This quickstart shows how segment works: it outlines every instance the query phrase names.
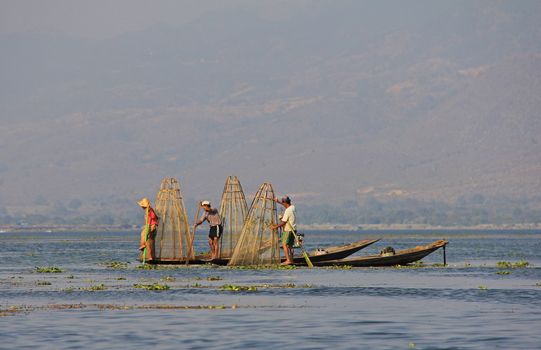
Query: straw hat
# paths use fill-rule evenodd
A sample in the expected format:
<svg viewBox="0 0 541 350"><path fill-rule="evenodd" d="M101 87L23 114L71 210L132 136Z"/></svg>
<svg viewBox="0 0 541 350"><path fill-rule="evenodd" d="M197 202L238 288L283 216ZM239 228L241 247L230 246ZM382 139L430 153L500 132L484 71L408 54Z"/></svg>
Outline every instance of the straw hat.
<svg viewBox="0 0 541 350"><path fill-rule="evenodd" d="M203 206L209 206L211 205L210 201L206 200L204 201L202 201L201 204Z"/></svg>
<svg viewBox="0 0 541 350"><path fill-rule="evenodd" d="M144 208L150 207L150 200L149 202L148 198L144 197L144 198L137 202L139 206L142 206L140 207Z"/></svg>

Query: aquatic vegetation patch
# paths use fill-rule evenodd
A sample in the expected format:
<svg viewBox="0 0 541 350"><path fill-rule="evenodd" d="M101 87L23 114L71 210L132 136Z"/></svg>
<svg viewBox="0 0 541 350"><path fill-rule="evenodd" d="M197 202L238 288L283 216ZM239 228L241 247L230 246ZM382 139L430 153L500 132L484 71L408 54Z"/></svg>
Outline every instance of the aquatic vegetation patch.
<svg viewBox="0 0 541 350"><path fill-rule="evenodd" d="M243 286L228 284L220 287L220 290L224 291L241 292L254 292L258 290L256 286Z"/></svg>
<svg viewBox="0 0 541 350"><path fill-rule="evenodd" d="M354 267L350 265L333 265L335 266L330 266L324 267L324 269L331 270L350 270Z"/></svg>
<svg viewBox="0 0 541 350"><path fill-rule="evenodd" d="M496 273L496 274L501 275L508 275L512 273L509 271L499 271L497 272Z"/></svg>
<svg viewBox="0 0 541 350"><path fill-rule="evenodd" d="M432 267L438 268L447 267L447 264L439 263L435 263L430 266Z"/></svg>
<svg viewBox="0 0 541 350"><path fill-rule="evenodd" d="M79 290L86 291L101 291L106 290L106 288L104 284L103 283L96 285L87 287L83 287L79 288Z"/></svg>
<svg viewBox="0 0 541 350"><path fill-rule="evenodd" d="M162 277L162 280L166 282L172 282L176 281L176 278L172 276L164 276L166 277Z"/></svg>
<svg viewBox="0 0 541 350"><path fill-rule="evenodd" d="M127 262L113 261L108 261L101 264L109 268L116 269L125 269L128 267L128 263Z"/></svg>
<svg viewBox="0 0 541 350"><path fill-rule="evenodd" d="M255 265L251 266L248 265L244 266L228 266L227 268L231 269L246 270L293 270L297 268L295 265Z"/></svg>
<svg viewBox="0 0 541 350"><path fill-rule="evenodd" d="M479 285L478 288L480 290L488 290L487 286L483 285Z"/></svg>
<svg viewBox="0 0 541 350"><path fill-rule="evenodd" d="M156 265L146 264L142 264L137 266L137 269L148 270L156 270L158 267Z"/></svg>
<svg viewBox="0 0 541 350"><path fill-rule="evenodd" d="M61 273L64 271L59 268L54 266L50 266L52 267L36 267L36 272L39 273Z"/></svg>
<svg viewBox="0 0 541 350"><path fill-rule="evenodd" d="M36 285L41 286L45 286L52 285L52 283L47 281L38 281L37 280Z"/></svg>
<svg viewBox="0 0 541 350"><path fill-rule="evenodd" d="M516 268L524 268L530 265L529 261L521 260L516 262L515 263L507 261L501 261L497 262L496 266L499 268L505 269Z"/></svg>
<svg viewBox="0 0 541 350"><path fill-rule="evenodd" d="M205 279L207 279L207 281L216 281L223 280L223 278L219 276L209 276Z"/></svg>
<svg viewBox="0 0 541 350"><path fill-rule="evenodd" d="M154 283L152 284L135 284L133 285L135 288L144 289L152 291L158 291L169 290L170 288L169 286L165 284Z"/></svg>
<svg viewBox="0 0 541 350"><path fill-rule="evenodd" d="M117 278L115 279L120 281L121 280L126 280L126 278L124 277L119 277Z"/></svg>

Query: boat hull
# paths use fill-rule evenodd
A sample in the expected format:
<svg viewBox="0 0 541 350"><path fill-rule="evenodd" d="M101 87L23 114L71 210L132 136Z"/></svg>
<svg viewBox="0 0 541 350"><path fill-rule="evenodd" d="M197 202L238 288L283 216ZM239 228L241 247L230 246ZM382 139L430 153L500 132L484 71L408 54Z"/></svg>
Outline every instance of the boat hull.
<svg viewBox="0 0 541 350"><path fill-rule="evenodd" d="M343 266L366 267L381 267L388 266L407 265L413 263L422 259L440 248L445 247L448 243L447 241L441 240L425 246L418 247L411 249L399 251L394 255L388 256L383 256L377 255L356 257L344 259L315 262L314 265L319 266Z"/></svg>

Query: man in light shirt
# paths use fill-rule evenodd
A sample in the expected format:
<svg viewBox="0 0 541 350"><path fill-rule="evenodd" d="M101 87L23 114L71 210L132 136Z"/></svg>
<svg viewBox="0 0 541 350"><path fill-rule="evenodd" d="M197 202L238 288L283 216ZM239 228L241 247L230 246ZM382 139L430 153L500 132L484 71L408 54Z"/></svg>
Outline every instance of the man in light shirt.
<svg viewBox="0 0 541 350"><path fill-rule="evenodd" d="M212 208L209 201L204 201L200 203L204 210L203 216L195 223L194 228L200 225L205 221L208 221L210 227L209 232L209 244L211 251L212 259L216 259L218 254L219 242L223 232L223 228L220 216L218 211L216 208Z"/></svg>
<svg viewBox="0 0 541 350"><path fill-rule="evenodd" d="M272 229L277 229L281 227L283 231L281 237L282 246L285 254L286 260L282 265L289 265L293 264L293 247L295 239L295 235L297 231L296 220L296 213L295 206L291 204L291 199L287 196L279 200L276 198L273 200L277 203L280 204L286 208L282 217L279 224L273 226Z"/></svg>

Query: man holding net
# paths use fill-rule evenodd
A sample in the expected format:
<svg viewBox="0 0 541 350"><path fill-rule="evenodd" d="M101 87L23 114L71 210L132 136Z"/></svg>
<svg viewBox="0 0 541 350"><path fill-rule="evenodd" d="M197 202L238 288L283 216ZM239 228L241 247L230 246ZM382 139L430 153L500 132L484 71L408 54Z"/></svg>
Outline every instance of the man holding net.
<svg viewBox="0 0 541 350"><path fill-rule="evenodd" d="M218 254L219 246L219 240L223 232L223 228L220 216L218 211L216 208L212 208L209 201L204 201L200 204L204 210L203 216L195 223L194 228L200 225L205 221L208 221L210 226L209 235L209 244L211 251L212 259L216 259Z"/></svg>
<svg viewBox="0 0 541 350"><path fill-rule="evenodd" d="M283 249L285 254L286 260L282 265L289 265L293 264L293 255L294 257L293 247L295 239L296 229L296 213L295 206L291 204L291 199L287 196L279 200L277 198L273 198L276 203L280 204L286 208L280 220L279 224L273 226L272 229L282 228L282 232L281 239Z"/></svg>

